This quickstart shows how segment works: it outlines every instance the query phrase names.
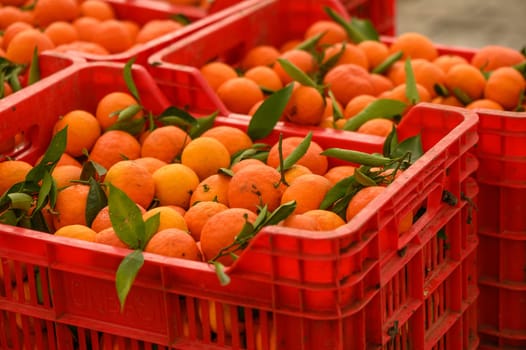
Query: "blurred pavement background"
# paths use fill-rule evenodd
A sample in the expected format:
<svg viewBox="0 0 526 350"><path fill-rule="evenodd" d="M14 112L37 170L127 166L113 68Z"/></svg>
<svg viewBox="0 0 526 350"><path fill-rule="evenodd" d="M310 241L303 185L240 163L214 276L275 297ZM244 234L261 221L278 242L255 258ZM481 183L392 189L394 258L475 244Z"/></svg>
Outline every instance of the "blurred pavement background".
<svg viewBox="0 0 526 350"><path fill-rule="evenodd" d="M404 32L413 31L419 32L428 36L435 42L441 44L478 48L490 44L498 44L520 49L526 45L526 0L395 0L396 4L396 33L400 34Z"/></svg>

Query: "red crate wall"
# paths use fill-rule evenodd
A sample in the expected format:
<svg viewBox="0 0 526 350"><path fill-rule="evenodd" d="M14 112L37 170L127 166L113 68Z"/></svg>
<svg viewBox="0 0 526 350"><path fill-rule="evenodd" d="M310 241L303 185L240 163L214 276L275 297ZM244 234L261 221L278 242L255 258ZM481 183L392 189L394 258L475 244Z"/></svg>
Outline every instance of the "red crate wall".
<svg viewBox="0 0 526 350"><path fill-rule="evenodd" d="M485 348L526 348L526 320L521 310L526 310L526 222L524 213L526 209L526 164L525 160L526 132L526 113L478 111L481 117L479 129L481 139L477 148L477 155L480 160L480 169L478 174L481 190L481 199L479 207L480 218L479 223L480 247L479 261L481 274L479 281L481 292L479 317L481 338Z"/></svg>
<svg viewBox="0 0 526 350"><path fill-rule="evenodd" d="M524 215L526 206L526 163L524 162L526 141L526 112L506 112L480 109L476 111L479 116L479 123L478 127L479 139L475 154L479 163L476 178L480 188L478 211L480 220L477 226L480 243L478 260L479 272L480 300L478 304L479 326L482 348L486 349L509 348L526 348L526 320L517 310L526 310L526 216ZM470 61L477 49L448 46L436 44L440 54L458 54ZM384 37L383 42L392 42L394 38Z"/></svg>

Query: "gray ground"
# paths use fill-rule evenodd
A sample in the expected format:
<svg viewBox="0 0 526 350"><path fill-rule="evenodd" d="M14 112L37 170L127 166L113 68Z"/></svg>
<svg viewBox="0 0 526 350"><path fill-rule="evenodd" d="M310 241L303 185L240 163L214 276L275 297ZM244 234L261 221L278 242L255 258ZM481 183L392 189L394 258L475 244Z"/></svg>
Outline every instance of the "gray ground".
<svg viewBox="0 0 526 350"><path fill-rule="evenodd" d="M409 31L416 31L429 36L435 43L476 48L490 44L498 44L520 49L526 45L526 0L396 0L396 22L397 34Z"/></svg>

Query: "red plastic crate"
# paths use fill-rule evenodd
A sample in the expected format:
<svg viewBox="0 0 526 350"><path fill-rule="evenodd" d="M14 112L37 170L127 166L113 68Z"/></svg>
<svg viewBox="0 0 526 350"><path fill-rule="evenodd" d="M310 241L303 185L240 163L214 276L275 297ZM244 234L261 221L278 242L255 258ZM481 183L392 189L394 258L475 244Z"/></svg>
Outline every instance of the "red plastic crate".
<svg viewBox="0 0 526 350"><path fill-rule="evenodd" d="M59 71L71 66L76 63L85 62L85 59L72 55L50 51L46 51L41 53L40 53L38 58L40 75L40 80L46 79ZM20 76L20 82L22 87L24 88L27 86L27 82L29 70L27 68L25 73ZM3 98L10 98L8 96Z"/></svg>
<svg viewBox="0 0 526 350"><path fill-rule="evenodd" d="M526 113L504 112L497 112L486 110L479 110L480 122L479 128L480 140L476 153L481 165L477 175L481 190L479 230L480 242L480 271L481 307L479 311L480 334L482 343L488 348L526 348L526 321L518 310L526 310L526 222L524 215L526 188L526 168L524 147L526 132Z"/></svg>
<svg viewBox="0 0 526 350"><path fill-rule="evenodd" d="M480 189L478 210L480 219L478 224L479 246L479 283L480 287L479 322L482 349L502 348L526 348L526 320L517 310L526 310L526 219L524 212L526 193L526 163L523 159L526 155L526 113L480 109L476 111L479 116L479 123L478 127L479 139L475 154L479 162L479 166L476 176ZM475 49L435 44L440 54L456 54L470 60L477 50ZM393 41L393 37L383 37L382 41L389 43Z"/></svg>
<svg viewBox="0 0 526 350"><path fill-rule="evenodd" d="M346 9L350 16L365 19L370 19L378 32L383 35L396 35L396 1L392 0L339 0Z"/></svg>
<svg viewBox="0 0 526 350"><path fill-rule="evenodd" d="M445 208L428 225L425 236L408 244L398 257L392 259L381 268L382 290L367 307L366 314L382 314L382 339L375 339L375 343L382 344L382 349L476 349L478 345L476 309L476 303L478 295L476 263L478 240L470 220L476 220L476 214L472 213L470 204L464 202L462 208ZM464 182L463 193L476 202L478 187L474 179L470 178ZM368 325L369 334L379 334L373 325ZM397 272L392 270L401 267Z"/></svg>
<svg viewBox="0 0 526 350"><path fill-rule="evenodd" d="M413 108L400 126L399 135L402 140L421 131L426 154L394 182L350 223L334 231L316 232L288 229L276 226L266 228L259 233L228 272L233 281L227 287L221 287L213 270L205 263L173 259L145 253L146 260L129 295L124 313L120 313L115 288L114 272L128 250L59 237L5 225L0 226L0 266L4 272L13 264L15 286L7 275L0 282L0 309L12 331L19 313L22 334L34 333L37 346L48 340L51 349L100 349L101 338L114 336L125 348L166 349L255 349L257 333L262 333L263 348L269 348L268 340L275 333L280 349L342 349L385 346L387 322L394 319L369 310L387 308L382 299L385 290L394 286L402 271L413 270L420 284L414 284L417 312L406 315L417 334L412 345L431 348L465 328L462 323L467 307L477 296L471 292L470 254L476 245L472 238L472 228L465 223L468 207L461 194L474 199L477 193L470 178L477 165L470 154L477 140L477 114L459 109L423 104ZM59 116L74 108L93 110L98 100L109 91L125 89L121 63L86 63L73 70L59 72L55 80L27 91L15 101L17 112L8 105L0 105L0 136L9 136L20 130L29 131L30 146L19 157L32 162L44 151L51 136L51 126ZM158 114L170 104L143 67L135 66L133 73L144 106ZM370 152L380 151L379 144L363 142L343 134L314 129L313 138L323 147L344 147ZM431 296L448 300L450 295L456 295L445 309L452 314L446 321L425 324L421 316L432 309L427 301ZM410 210L415 211L426 208L409 231L398 236L397 221ZM265 141L276 141L281 131L285 136L302 134L302 130L280 124ZM443 227L450 242L447 252L433 249ZM244 119L218 117L216 123L247 128ZM445 189L460 199L453 206L440 200ZM210 304L215 306L218 327L212 332L209 313ZM24 270L27 275L28 297L23 299ZM7 339L0 337L0 346L7 348ZM40 299L35 288L42 282ZM41 112L38 117L33 112L37 106ZM20 114L34 117L20 120ZM221 315L231 309L229 318ZM39 271L39 280L32 272ZM433 270L432 277L424 272Z"/></svg>
<svg viewBox="0 0 526 350"><path fill-rule="evenodd" d="M308 0L304 1L284 0L262 0L252 7L215 23L153 54L148 60L148 69L169 99L172 104L180 106L190 106L194 108L196 113L207 114L219 110L221 115L229 115L228 110L200 73L199 68L213 59L221 60L235 65L247 51L257 45L266 44L278 47L290 40L304 38L304 34L309 25L320 19L330 19L323 9L325 5L332 8L341 15L348 19L345 10L337 0Z"/></svg>
<svg viewBox="0 0 526 350"><path fill-rule="evenodd" d="M189 34L206 27L218 20L236 13L251 5L258 0L215 0L208 10L197 7L172 4L166 1L142 0L103 0L111 5L114 10L117 19L131 20L141 25L153 19L169 19L176 15L182 15L191 21L189 24L178 30L147 42L142 45L133 47L123 52L107 55L103 55L74 51L72 53L84 58L89 61L103 61L126 62L135 57L137 64L146 64L148 56L162 48L179 40Z"/></svg>

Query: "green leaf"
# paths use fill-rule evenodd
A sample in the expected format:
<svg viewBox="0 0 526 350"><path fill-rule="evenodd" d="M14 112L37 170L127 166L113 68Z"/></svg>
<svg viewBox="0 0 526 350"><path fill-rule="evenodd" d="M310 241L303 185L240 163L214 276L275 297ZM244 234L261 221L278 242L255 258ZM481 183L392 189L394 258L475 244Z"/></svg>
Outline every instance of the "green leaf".
<svg viewBox="0 0 526 350"><path fill-rule="evenodd" d="M14 92L20 91L22 88L19 78L19 76L21 73L22 68L15 68L9 75L7 80L13 91Z"/></svg>
<svg viewBox="0 0 526 350"><path fill-rule="evenodd" d="M156 121L164 125L170 125L179 127L183 130L188 132L198 124L198 119L193 116L185 110L172 106L164 110L160 115L156 117Z"/></svg>
<svg viewBox="0 0 526 350"><path fill-rule="evenodd" d="M9 194L14 193L25 193L30 194L38 191L38 185L33 184L35 183L29 183L37 187L35 191L25 188L28 187L28 183L24 181L23 181L12 185L11 187L0 196L0 212L1 212L8 209L10 205L11 201L9 197Z"/></svg>
<svg viewBox="0 0 526 350"><path fill-rule="evenodd" d="M28 85L31 85L36 82L40 80L39 56L37 46L35 46L33 53L32 60L29 67L28 80Z"/></svg>
<svg viewBox="0 0 526 350"><path fill-rule="evenodd" d="M517 106L515 107L514 111L518 112L522 112L524 111L524 107L523 104L525 100L525 89L522 89L520 92Z"/></svg>
<svg viewBox="0 0 526 350"><path fill-rule="evenodd" d="M287 218L288 217L293 213L297 206L296 201L290 201L282 204L271 213L265 221L264 227L265 226L272 225L276 225Z"/></svg>
<svg viewBox="0 0 526 350"><path fill-rule="evenodd" d="M322 62L319 66L319 70L321 79L319 80L323 80L323 78L329 70L335 66L345 52L347 43L343 42L341 47L339 51L324 62L323 63L323 59Z"/></svg>
<svg viewBox="0 0 526 350"><path fill-rule="evenodd" d="M353 176L349 176L337 182L334 186L329 189L320 205L320 209L327 209L331 207L337 201L345 196L349 188L352 184L356 182Z"/></svg>
<svg viewBox="0 0 526 350"><path fill-rule="evenodd" d="M381 98L372 102L364 109L346 122L343 129L349 131L357 131L361 125L370 120L376 118L381 118L392 119L403 114L408 106L403 102L397 100Z"/></svg>
<svg viewBox="0 0 526 350"><path fill-rule="evenodd" d="M270 134L283 113L293 91L293 84L289 84L266 98L249 121L247 133L253 141L264 138Z"/></svg>
<svg viewBox="0 0 526 350"><path fill-rule="evenodd" d="M216 272L216 274L218 278L221 285L221 286L225 286L229 284L231 281L230 277L225 273L225 269L224 265L219 262L215 261L214 261L210 263L212 263Z"/></svg>
<svg viewBox="0 0 526 350"><path fill-rule="evenodd" d="M343 113L332 91L329 88L328 94L331 100L332 107L333 113L333 121L335 122L338 120L344 118Z"/></svg>
<svg viewBox="0 0 526 350"><path fill-rule="evenodd" d="M138 273L142 267L144 263L144 258L143 254L141 250L135 250L127 255L121 262L116 272L116 289L117 293L120 303L121 309L121 313L124 308L127 297L132 286Z"/></svg>
<svg viewBox="0 0 526 350"><path fill-rule="evenodd" d="M9 193L8 196L10 200L11 204L11 207L15 209L20 209L26 212L31 208L32 202L33 201L32 196L29 195L24 193Z"/></svg>
<svg viewBox="0 0 526 350"><path fill-rule="evenodd" d="M248 244L249 239L253 237L257 232L254 225L247 220L245 220L245 222L241 230L235 237L235 241L243 241Z"/></svg>
<svg viewBox="0 0 526 350"><path fill-rule="evenodd" d="M265 162L268 156L269 148L269 144L259 143L254 143L251 147L237 152L232 155L231 165L235 164L240 161L244 159L257 159L261 160Z"/></svg>
<svg viewBox="0 0 526 350"><path fill-rule="evenodd" d="M152 216L145 220L145 237L144 242L141 242L141 248L144 249L152 237L157 231L159 227L160 223L160 211Z"/></svg>
<svg viewBox="0 0 526 350"><path fill-rule="evenodd" d="M181 13L176 13L178 14L173 14L169 17L175 21L184 25L187 25L191 23L191 20L185 15Z"/></svg>
<svg viewBox="0 0 526 350"><path fill-rule="evenodd" d="M298 45L294 48L299 50L310 51L314 49L320 40L321 38L325 33L326 32L321 32L309 38L298 44Z"/></svg>
<svg viewBox="0 0 526 350"><path fill-rule="evenodd" d="M192 125L196 123L196 118L193 116L187 111L183 109L175 107L176 106L171 106L167 108L156 118L156 119L163 123L164 118L174 116L179 118L183 121L185 125Z"/></svg>
<svg viewBox="0 0 526 350"><path fill-rule="evenodd" d="M42 211L34 211L31 216L30 220L31 224L30 225L32 229L37 231L50 233L51 231L43 214Z"/></svg>
<svg viewBox="0 0 526 350"><path fill-rule="evenodd" d="M111 222L117 236L132 249L136 249L140 247L140 242L145 241L145 224L142 218L142 214L136 203L127 196L123 191L109 183L109 194L108 198L109 214Z"/></svg>
<svg viewBox="0 0 526 350"><path fill-rule="evenodd" d="M260 230L264 225L267 218L269 214L268 210L268 206L266 204L262 207L258 208L260 210L256 219L251 225L253 227L252 231L255 231L252 233L254 233ZM245 224L248 222L246 220ZM240 235L236 236L239 237L239 236ZM246 219L246 215L245 218Z"/></svg>
<svg viewBox="0 0 526 350"><path fill-rule="evenodd" d="M5 97L5 93L4 84L5 80L4 75L0 73L0 99L4 97Z"/></svg>
<svg viewBox="0 0 526 350"><path fill-rule="evenodd" d="M318 88L318 85L305 73L295 65L291 62L287 60L282 58L278 58L277 60L288 75L294 80L298 82L302 85L311 87Z"/></svg>
<svg viewBox="0 0 526 350"><path fill-rule="evenodd" d="M14 211L12 210L6 210L0 214L0 223L3 224L11 226L17 226L18 222L18 219Z"/></svg>
<svg viewBox="0 0 526 350"><path fill-rule="evenodd" d="M453 88L453 93L458 100L464 105L467 105L472 102L472 99L461 89L457 87L455 88Z"/></svg>
<svg viewBox="0 0 526 350"><path fill-rule="evenodd" d="M110 117L118 116L117 117L117 121L120 122L127 121L131 120L133 116L135 116L138 112L142 110L142 106L138 104L133 104L131 105L126 107L120 110L110 113Z"/></svg>
<svg viewBox="0 0 526 350"><path fill-rule="evenodd" d="M343 149L339 148L329 148L321 152L321 154L330 157L341 159L349 162L373 167L384 166L390 164L393 160L389 158L378 155L371 154L359 151Z"/></svg>
<svg viewBox="0 0 526 350"><path fill-rule="evenodd" d="M526 80L526 58L524 62L514 65L513 64L513 68L516 69Z"/></svg>
<svg viewBox="0 0 526 350"><path fill-rule="evenodd" d="M353 17L351 20L350 24L357 32L361 33L361 36L367 40L379 41L380 39L379 34L373 24L369 19Z"/></svg>
<svg viewBox="0 0 526 350"><path fill-rule="evenodd" d="M65 150L67 141L67 126L55 134L51 140L49 145L40 162L33 167L26 177L26 181L38 182L42 180L44 175L45 171L51 172L56 165L60 159Z"/></svg>
<svg viewBox="0 0 526 350"><path fill-rule="evenodd" d="M129 91L136 100L136 101L140 103L140 97L137 88L133 79L132 68L133 65L136 60L136 57L133 57L127 61L124 67L123 72L123 77L127 87Z"/></svg>
<svg viewBox="0 0 526 350"><path fill-rule="evenodd" d="M227 168L220 168L218 171L218 173L222 174L229 177L233 177L234 176L234 172L231 169Z"/></svg>
<svg viewBox="0 0 526 350"><path fill-rule="evenodd" d="M408 153L412 154L411 155L411 164L412 164L421 157L424 153L421 139L421 135L415 135L417 136L410 137L406 139L399 144L397 146L392 152L391 157L394 158L401 157Z"/></svg>
<svg viewBox="0 0 526 350"><path fill-rule="evenodd" d="M50 204L53 208L54 206L57 193L57 189L56 184L50 172L45 172L43 177L38 195L38 197L35 208L33 213L40 211L45 206L50 198Z"/></svg>
<svg viewBox="0 0 526 350"><path fill-rule="evenodd" d="M144 118L138 118L136 119L118 121L107 128L106 130L120 130L125 131L133 135L138 135L144 128L145 122L146 124L146 119Z"/></svg>
<svg viewBox="0 0 526 350"><path fill-rule="evenodd" d="M357 168L354 173L354 177L356 181L357 182L361 185L365 187L369 186L373 186L377 185L375 181L365 174L363 172L361 169L362 168Z"/></svg>
<svg viewBox="0 0 526 350"><path fill-rule="evenodd" d="M283 164L283 169L278 169L278 171L284 171L289 169L300 159L304 156L310 146L312 138L312 132L310 131L296 148L284 159Z"/></svg>
<svg viewBox="0 0 526 350"><path fill-rule="evenodd" d="M363 41L368 40L366 33L362 33L360 26L356 24L352 24L348 22L332 8L326 6L324 9L331 19L342 26L345 30L347 34L351 41L355 43L359 43Z"/></svg>
<svg viewBox="0 0 526 350"><path fill-rule="evenodd" d="M398 144L398 140L396 128L393 124L393 127L390 133L386 138L383 145L383 149L382 154L386 157L390 157L391 153L395 148Z"/></svg>
<svg viewBox="0 0 526 350"><path fill-rule="evenodd" d="M42 305L44 301L43 298L42 284L42 280L39 268L35 267L34 269L35 285L36 292L37 298L38 303Z"/></svg>
<svg viewBox="0 0 526 350"><path fill-rule="evenodd" d="M96 181L93 177L90 177L88 181L90 187L88 192L86 210L85 214L86 220L87 225L91 227L91 225L97 214L108 204L108 200L105 192L100 183Z"/></svg>
<svg viewBox="0 0 526 350"><path fill-rule="evenodd" d="M100 164L91 160L87 160L83 165L80 177L80 180L84 181L88 181L91 178L98 178L104 176L107 172L107 170Z"/></svg>
<svg viewBox="0 0 526 350"><path fill-rule="evenodd" d="M202 117L196 119L196 123L190 129L189 134L192 140L193 139L198 137L201 135L207 130L213 127L218 113L217 111L208 116Z"/></svg>
<svg viewBox="0 0 526 350"><path fill-rule="evenodd" d="M377 74L381 74L385 72L395 63L403 57L403 53L402 51L398 51L390 55L381 63L375 67L374 68L371 72Z"/></svg>
<svg viewBox="0 0 526 350"><path fill-rule="evenodd" d="M446 86L445 85L436 83L433 86L434 91L436 92L438 96L444 97L448 97L450 95L448 90Z"/></svg>
<svg viewBox="0 0 526 350"><path fill-rule="evenodd" d="M408 57L405 62L406 85L406 96L409 102L413 105L417 104L420 100L415 79L414 74L412 67L411 59Z"/></svg>
<svg viewBox="0 0 526 350"><path fill-rule="evenodd" d="M261 90L265 95L269 95L274 93L277 91L272 89L271 89L267 87L260 85L259 86L259 87Z"/></svg>

